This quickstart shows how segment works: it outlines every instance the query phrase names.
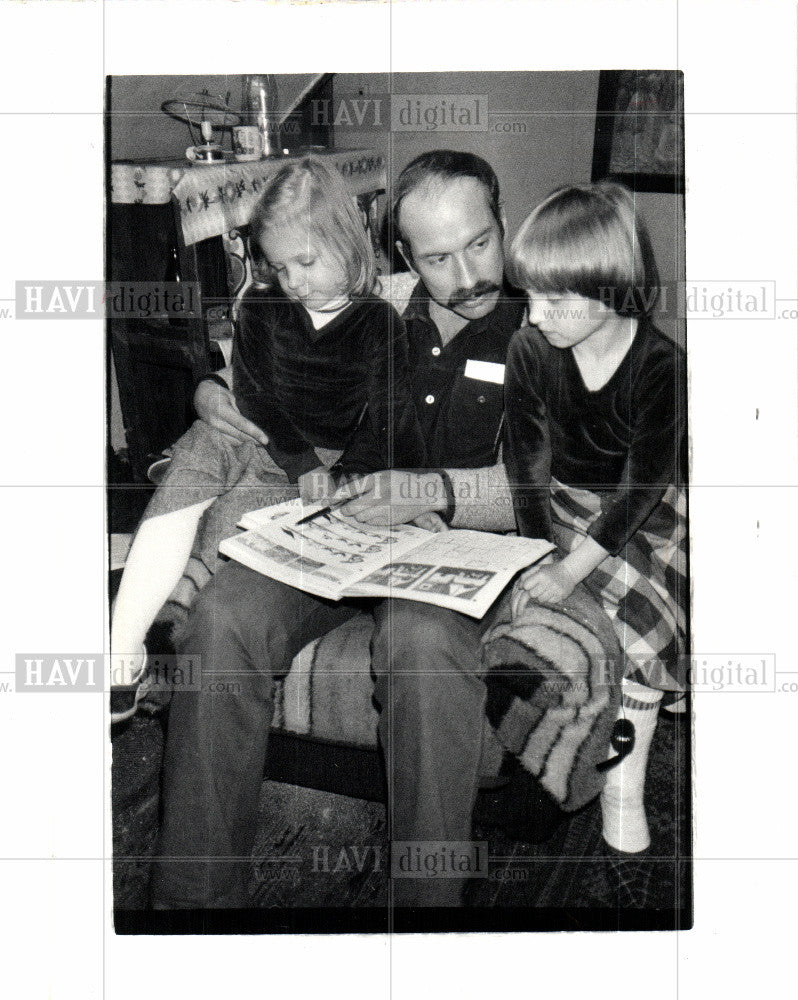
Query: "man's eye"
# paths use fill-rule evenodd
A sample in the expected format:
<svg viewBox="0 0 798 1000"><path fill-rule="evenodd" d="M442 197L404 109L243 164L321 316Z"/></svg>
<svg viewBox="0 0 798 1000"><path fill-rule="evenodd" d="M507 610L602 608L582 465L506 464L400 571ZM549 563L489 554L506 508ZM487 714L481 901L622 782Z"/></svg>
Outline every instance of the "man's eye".
<svg viewBox="0 0 798 1000"><path fill-rule="evenodd" d="M484 238L476 243L475 246L478 249L482 249L487 246L489 242L489 238Z"/></svg>
<svg viewBox="0 0 798 1000"><path fill-rule="evenodd" d="M307 261L303 261L301 262L301 266L305 268L309 268L311 267L315 264L315 260L309 260Z"/></svg>
<svg viewBox="0 0 798 1000"><path fill-rule="evenodd" d="M441 265L447 261L447 255L436 257L431 259L431 263L437 265Z"/></svg>

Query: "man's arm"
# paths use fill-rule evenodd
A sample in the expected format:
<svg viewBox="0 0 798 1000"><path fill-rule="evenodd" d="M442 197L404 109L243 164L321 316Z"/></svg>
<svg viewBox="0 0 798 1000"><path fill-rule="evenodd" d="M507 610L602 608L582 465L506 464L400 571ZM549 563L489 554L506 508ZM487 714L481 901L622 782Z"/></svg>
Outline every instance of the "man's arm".
<svg viewBox="0 0 798 1000"><path fill-rule="evenodd" d="M215 429L240 442L251 440L264 446L268 444L268 436L254 423L243 416L239 411L231 388L232 378L232 368L228 367L212 376L206 377L198 383L193 400L195 410L199 418Z"/></svg>
<svg viewBox="0 0 798 1000"><path fill-rule="evenodd" d="M348 495L354 498L338 509L343 514L351 516L364 523L383 525L407 523L427 513L436 513L450 519L451 527L501 532L513 530L515 526L511 493L503 463L477 469L446 469L449 485L439 470L419 471L390 470L351 479L331 499L342 499Z"/></svg>
<svg viewBox="0 0 798 1000"><path fill-rule="evenodd" d="M447 469L455 496L455 505L450 527L475 529L496 532L508 532L516 529L512 496L506 470L500 459L495 465L476 469Z"/></svg>

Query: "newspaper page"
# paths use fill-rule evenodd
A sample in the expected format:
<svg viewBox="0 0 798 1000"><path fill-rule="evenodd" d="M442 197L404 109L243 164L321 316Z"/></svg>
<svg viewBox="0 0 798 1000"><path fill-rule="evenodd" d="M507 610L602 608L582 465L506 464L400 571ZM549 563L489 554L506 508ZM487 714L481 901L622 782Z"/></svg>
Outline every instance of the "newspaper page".
<svg viewBox="0 0 798 1000"><path fill-rule="evenodd" d="M516 572L541 558L554 547L547 541L463 530L435 533L410 525L379 527L363 524L334 510L327 512L320 504L308 505L297 500L245 514L240 523L249 530L221 543L220 551L259 572L309 592L336 600L344 596L395 597L430 603L481 618ZM318 515L302 523L307 515Z"/></svg>
<svg viewBox="0 0 798 1000"><path fill-rule="evenodd" d="M348 590L363 595L405 598L439 605L480 619L511 579L519 570L536 562L554 548L545 540L493 535L484 531L454 530L437 534L403 560L395 560L374 571Z"/></svg>
<svg viewBox="0 0 798 1000"><path fill-rule="evenodd" d="M290 501L245 515L240 524L250 530L221 542L220 551L256 571L313 594L337 600L349 592L348 588L390 560L403 556L425 539L435 537L432 532L410 525L379 527L362 524L333 510L322 514L322 504L303 505L301 501ZM318 514L313 520L298 524L307 514Z"/></svg>

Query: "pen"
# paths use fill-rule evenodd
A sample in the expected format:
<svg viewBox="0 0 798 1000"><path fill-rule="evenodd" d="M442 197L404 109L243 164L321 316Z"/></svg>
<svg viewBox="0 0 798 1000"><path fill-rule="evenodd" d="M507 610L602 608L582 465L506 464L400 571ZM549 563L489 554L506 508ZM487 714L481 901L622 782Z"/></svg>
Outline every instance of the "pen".
<svg viewBox="0 0 798 1000"><path fill-rule="evenodd" d="M343 505L354 497L346 497L324 507L317 511L303 517L295 522L295 526L298 526L325 515Z"/></svg>

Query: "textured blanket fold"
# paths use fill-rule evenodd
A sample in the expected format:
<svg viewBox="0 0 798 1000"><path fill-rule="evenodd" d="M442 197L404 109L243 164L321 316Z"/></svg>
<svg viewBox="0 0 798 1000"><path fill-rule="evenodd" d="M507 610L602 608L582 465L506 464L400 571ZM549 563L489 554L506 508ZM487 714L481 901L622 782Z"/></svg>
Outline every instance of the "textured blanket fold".
<svg viewBox="0 0 798 1000"><path fill-rule="evenodd" d="M607 758L609 742L621 699L620 685L623 674L623 658L612 624L605 612L580 585L562 605L529 604L517 619L510 621L509 596L498 614L498 623L487 632L483 640L483 659L488 690L486 713L506 751L512 752L566 812L579 809L600 793L605 779L595 766Z"/></svg>

